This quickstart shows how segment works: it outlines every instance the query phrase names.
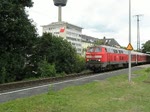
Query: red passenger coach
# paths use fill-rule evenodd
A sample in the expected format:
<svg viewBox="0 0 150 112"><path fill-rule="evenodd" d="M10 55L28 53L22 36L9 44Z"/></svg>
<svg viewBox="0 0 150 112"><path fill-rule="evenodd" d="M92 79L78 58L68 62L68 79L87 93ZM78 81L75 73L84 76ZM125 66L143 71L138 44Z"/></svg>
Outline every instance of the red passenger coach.
<svg viewBox="0 0 150 112"><path fill-rule="evenodd" d="M112 47L104 45L100 45L98 46L90 47L87 49L86 56L86 62L87 68L88 68L94 71L100 71L105 69L105 70L109 69L113 69L121 67L127 67L128 65L128 51L124 49ZM143 64L149 62L150 62L150 55L142 53L132 51L131 54L131 61L132 65Z"/></svg>

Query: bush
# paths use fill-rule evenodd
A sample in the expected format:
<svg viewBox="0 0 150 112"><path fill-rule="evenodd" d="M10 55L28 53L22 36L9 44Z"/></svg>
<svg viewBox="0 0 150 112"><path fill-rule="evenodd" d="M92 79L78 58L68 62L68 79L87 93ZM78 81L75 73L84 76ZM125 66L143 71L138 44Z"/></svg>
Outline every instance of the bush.
<svg viewBox="0 0 150 112"><path fill-rule="evenodd" d="M39 72L41 75L41 77L52 77L56 76L56 73L55 64L51 64L49 63L45 60L44 60L40 62L39 65Z"/></svg>
<svg viewBox="0 0 150 112"><path fill-rule="evenodd" d="M43 60L44 57L46 57L48 63L53 63L55 64L55 68L58 74L59 73L65 72L67 74L73 73L75 68L76 56L76 52L75 48L72 47L71 43L66 40L65 40L61 37L56 37L49 33L44 33L42 37L40 38L39 39L39 40L36 45L35 50L36 54L35 55L36 58L34 59L39 59L35 61L38 62L41 60Z"/></svg>
<svg viewBox="0 0 150 112"><path fill-rule="evenodd" d="M85 58L79 55L78 56L77 54L76 59L75 72L79 73L80 72L84 70L85 70Z"/></svg>
<svg viewBox="0 0 150 112"><path fill-rule="evenodd" d="M5 67L2 67L0 78L0 83L5 83L5 78L7 73Z"/></svg>

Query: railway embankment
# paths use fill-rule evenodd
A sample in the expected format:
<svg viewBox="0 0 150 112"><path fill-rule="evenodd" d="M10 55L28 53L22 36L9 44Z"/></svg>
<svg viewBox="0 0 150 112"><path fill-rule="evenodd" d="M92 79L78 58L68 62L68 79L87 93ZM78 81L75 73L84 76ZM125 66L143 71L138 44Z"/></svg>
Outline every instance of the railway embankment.
<svg viewBox="0 0 150 112"><path fill-rule="evenodd" d="M28 112L28 111L32 112L39 111L44 112L48 111L63 112L90 112L94 110L96 112L116 112L120 111L125 112L149 112L150 108L149 106L150 104L150 94L149 83L144 83L144 81L149 79L150 72L149 70L149 66L148 68L140 69L133 72L133 74L138 75L134 77L133 76L132 82L128 82L127 74L115 76L102 81L96 80L86 84L78 86L74 86L68 87L59 91L53 91L51 88L47 93L40 95L33 96L28 98L18 99L13 101L2 103L0 105L0 110L1 112L8 111L19 112L23 110Z"/></svg>
<svg viewBox="0 0 150 112"><path fill-rule="evenodd" d="M90 71L85 71L87 72L78 73L70 74L63 76L55 77L43 78L31 80L23 81L14 82L2 84L0 84L0 93L4 92L9 90L9 91L17 89L22 89L30 87L38 86L46 84L48 84L61 81L74 78L77 77L88 75L90 75L93 73Z"/></svg>

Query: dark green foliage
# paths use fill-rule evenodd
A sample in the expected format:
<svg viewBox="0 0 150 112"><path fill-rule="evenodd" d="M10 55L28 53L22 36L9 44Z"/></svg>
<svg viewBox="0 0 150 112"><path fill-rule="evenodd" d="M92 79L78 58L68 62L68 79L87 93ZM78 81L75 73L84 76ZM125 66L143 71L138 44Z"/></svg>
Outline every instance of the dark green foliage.
<svg viewBox="0 0 150 112"><path fill-rule="evenodd" d="M7 51L9 52L13 52L14 50L18 52L23 52L28 50L32 43L32 40L34 40L36 36L36 32L35 28L31 23L31 22L28 18L27 14L26 14L23 6L21 5L15 4L11 1L12 2L8 2L11 0L4 0L6 1L1 3L2 6L0 10L0 35L1 33L0 43L1 47L0 45L1 51L2 53ZM19 48L21 49L18 49Z"/></svg>
<svg viewBox="0 0 150 112"><path fill-rule="evenodd" d="M148 40L144 45L143 43L143 47L141 48L143 48L142 52L147 53L145 52L150 52L150 40Z"/></svg>
<svg viewBox="0 0 150 112"><path fill-rule="evenodd" d="M19 80L23 78L25 74L26 74L24 69L27 67L26 64L28 61L28 55L32 54L32 46L34 45L34 41L36 40L37 35L35 27L31 24L31 20L28 19L28 15L25 12L25 7L30 7L33 5L32 4L31 0L1 0L0 5L0 71L2 71L4 67L5 69L6 75L5 82L11 82L9 81ZM0 75L2 75L1 72Z"/></svg>
<svg viewBox="0 0 150 112"><path fill-rule="evenodd" d="M75 70L76 68L75 72L80 72L84 70L85 70L85 58L79 55L77 55L76 58L76 63Z"/></svg>
<svg viewBox="0 0 150 112"><path fill-rule="evenodd" d="M39 64L38 69L41 76L42 77L52 77L56 76L56 73L55 64L51 64L46 61L46 59L42 60Z"/></svg>
<svg viewBox="0 0 150 112"><path fill-rule="evenodd" d="M18 5L18 7L22 7L23 8L23 7L32 7L33 6L33 3L32 0L1 0L1 5L0 5L1 7L6 7L7 5L9 6L10 5L12 6ZM10 8L12 8L11 6ZM10 4L8 5L8 4Z"/></svg>
<svg viewBox="0 0 150 112"><path fill-rule="evenodd" d="M2 54L1 53L0 63L1 61L0 65L1 69L0 67L1 71L4 67L6 70L6 75L7 73L6 78L6 80L4 81L8 82L16 80L21 78L22 76L19 75L22 74L23 74L24 64L25 66L25 60L24 60L25 58L18 53L15 53L15 50L13 54L13 52L6 52Z"/></svg>
<svg viewBox="0 0 150 112"><path fill-rule="evenodd" d="M0 83L15 81L21 80L23 79L35 77L39 77L56 76L56 72L61 74L62 73L67 73L80 72L84 67L83 68L84 63L83 59L77 56L76 51L69 42L60 37L56 37L46 33L40 38L36 38L38 37L35 26L32 23L25 11L25 7L31 7L33 4L31 0L1 0L0 3Z"/></svg>
<svg viewBox="0 0 150 112"><path fill-rule="evenodd" d="M6 71L5 67L2 67L2 70L0 72L1 72L0 79L0 83L5 83L5 79L7 74L6 75Z"/></svg>
<svg viewBox="0 0 150 112"><path fill-rule="evenodd" d="M66 41L68 40L63 40L63 38L61 37L56 37L51 35L53 34L45 33L44 33L42 37L39 40L37 44L36 48L35 52L36 51L35 57L37 57L36 60L36 61L44 59L45 56L46 58L48 63L54 63L56 68L57 73L65 72L66 73L71 73L75 71L76 54L76 51L75 50L69 42Z"/></svg>

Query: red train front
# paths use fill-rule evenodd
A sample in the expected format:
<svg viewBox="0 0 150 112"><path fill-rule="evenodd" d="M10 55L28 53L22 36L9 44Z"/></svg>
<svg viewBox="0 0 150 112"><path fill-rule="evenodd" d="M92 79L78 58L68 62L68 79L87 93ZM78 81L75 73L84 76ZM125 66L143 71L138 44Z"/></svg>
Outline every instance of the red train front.
<svg viewBox="0 0 150 112"><path fill-rule="evenodd" d="M88 49L86 53L86 59L87 67L90 69L95 71L96 70L99 68L103 68L101 67L105 65L103 64L107 61L106 58L105 48L101 47L102 46L98 46L96 47L92 47L88 48Z"/></svg>

